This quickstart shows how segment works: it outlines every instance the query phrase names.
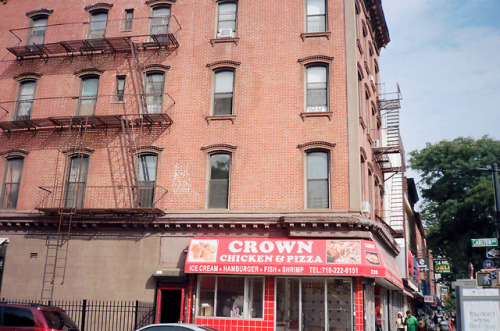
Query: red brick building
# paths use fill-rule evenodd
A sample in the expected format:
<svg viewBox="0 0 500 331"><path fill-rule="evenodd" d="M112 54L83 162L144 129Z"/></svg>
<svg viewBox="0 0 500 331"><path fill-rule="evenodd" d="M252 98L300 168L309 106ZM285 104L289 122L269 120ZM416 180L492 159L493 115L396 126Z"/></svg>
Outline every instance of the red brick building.
<svg viewBox="0 0 500 331"><path fill-rule="evenodd" d="M394 315L404 305L403 282L394 258L401 252L395 238L396 232L384 215L384 175L402 170L387 165L387 153L401 153L399 131L391 132L383 112L390 112L390 103L380 103L378 55L390 40L380 0L226 1L207 0L39 1L8 0L0 4L3 19L0 23L0 167L2 171L0 236L10 239L3 271L2 296L9 298L142 300L156 303L156 321L205 323L221 330L374 330L375 318L388 330Z"/></svg>

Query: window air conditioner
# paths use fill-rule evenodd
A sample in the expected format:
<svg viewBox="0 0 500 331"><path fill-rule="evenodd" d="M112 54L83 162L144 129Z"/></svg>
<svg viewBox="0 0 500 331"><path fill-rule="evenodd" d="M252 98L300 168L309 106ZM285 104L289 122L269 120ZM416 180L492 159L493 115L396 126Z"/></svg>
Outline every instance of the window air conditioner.
<svg viewBox="0 0 500 331"><path fill-rule="evenodd" d="M371 214L371 205L369 201L362 201L362 211L360 212L365 213Z"/></svg>
<svg viewBox="0 0 500 331"><path fill-rule="evenodd" d="M376 148L381 147L380 140L374 140L373 143L373 147Z"/></svg>
<svg viewBox="0 0 500 331"><path fill-rule="evenodd" d="M233 30L230 28L226 28L224 29L220 29L218 35L218 37L232 37L233 35Z"/></svg>

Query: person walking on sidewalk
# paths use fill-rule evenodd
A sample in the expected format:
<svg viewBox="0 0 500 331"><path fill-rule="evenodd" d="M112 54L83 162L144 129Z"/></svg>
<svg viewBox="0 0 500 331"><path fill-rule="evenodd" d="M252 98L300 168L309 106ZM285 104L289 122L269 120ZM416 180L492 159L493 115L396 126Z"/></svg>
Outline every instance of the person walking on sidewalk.
<svg viewBox="0 0 500 331"><path fill-rule="evenodd" d="M395 322L397 329L397 331L404 331L404 320L402 312L398 312L397 317Z"/></svg>
<svg viewBox="0 0 500 331"><path fill-rule="evenodd" d="M406 313L406 317L405 324L407 327L407 331L416 331L417 326L418 322L417 318L410 313L412 312L408 310Z"/></svg>

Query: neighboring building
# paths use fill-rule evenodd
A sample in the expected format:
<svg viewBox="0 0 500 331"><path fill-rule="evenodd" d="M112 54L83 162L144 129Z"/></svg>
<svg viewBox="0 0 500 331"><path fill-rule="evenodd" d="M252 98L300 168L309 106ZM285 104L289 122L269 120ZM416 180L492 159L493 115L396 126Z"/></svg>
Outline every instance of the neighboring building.
<svg viewBox="0 0 500 331"><path fill-rule="evenodd" d="M387 216L398 195L385 187L386 178L404 178L404 167L386 166L390 154L404 155L399 136L399 123L392 123L391 99L379 99L378 55L390 40L380 0L233 1L139 0L99 2L69 0L65 1L9 0L0 5L3 15L0 24L0 145L1 191L0 237L8 238L9 246L3 273L2 296L8 298L50 299L135 300L155 302L157 322L199 322L224 330L374 330L377 319L385 331L393 327L393 315L405 308L407 291L395 259L413 246L397 244L405 221L394 214Z"/></svg>

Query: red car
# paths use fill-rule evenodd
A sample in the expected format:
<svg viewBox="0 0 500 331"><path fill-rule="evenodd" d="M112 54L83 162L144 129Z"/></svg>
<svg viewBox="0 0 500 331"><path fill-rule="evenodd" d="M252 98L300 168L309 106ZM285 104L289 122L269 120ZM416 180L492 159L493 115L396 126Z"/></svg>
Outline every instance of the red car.
<svg viewBox="0 0 500 331"><path fill-rule="evenodd" d="M77 326L66 313L63 309L56 307L40 305L41 304L29 304L0 302L0 331L15 331L19 330L28 331L54 331L56 330L79 331Z"/></svg>

